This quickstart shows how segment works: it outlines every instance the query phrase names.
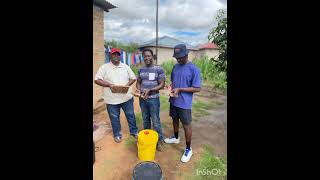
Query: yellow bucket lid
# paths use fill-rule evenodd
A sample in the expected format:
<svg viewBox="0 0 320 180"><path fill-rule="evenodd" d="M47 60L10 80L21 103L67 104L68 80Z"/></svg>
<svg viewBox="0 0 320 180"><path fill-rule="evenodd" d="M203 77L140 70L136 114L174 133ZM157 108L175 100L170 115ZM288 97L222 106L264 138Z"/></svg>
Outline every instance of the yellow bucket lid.
<svg viewBox="0 0 320 180"><path fill-rule="evenodd" d="M138 133L138 143L141 144L155 144L158 140L158 133L155 131L150 129L146 129L141 131Z"/></svg>

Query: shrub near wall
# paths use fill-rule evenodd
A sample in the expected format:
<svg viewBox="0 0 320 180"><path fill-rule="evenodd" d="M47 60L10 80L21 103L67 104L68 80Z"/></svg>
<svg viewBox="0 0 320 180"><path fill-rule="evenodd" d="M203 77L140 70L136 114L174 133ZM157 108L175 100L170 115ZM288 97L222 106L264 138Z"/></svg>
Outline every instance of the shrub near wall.
<svg viewBox="0 0 320 180"><path fill-rule="evenodd" d="M220 91L225 91L227 88L227 77L226 72L220 71L219 70L216 63L205 56L206 57L198 58L194 59L192 62L200 69L202 78L205 83L208 83L213 85L215 89L222 90ZM167 61L161 65L163 68L166 74L166 83L168 86L171 82L170 81L170 77L174 63L175 65L177 61L169 60Z"/></svg>

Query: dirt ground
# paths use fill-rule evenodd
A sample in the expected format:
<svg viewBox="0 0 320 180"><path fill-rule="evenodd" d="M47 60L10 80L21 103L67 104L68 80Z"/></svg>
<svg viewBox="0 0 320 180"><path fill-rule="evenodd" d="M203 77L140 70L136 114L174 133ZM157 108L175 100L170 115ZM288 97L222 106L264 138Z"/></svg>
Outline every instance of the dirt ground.
<svg viewBox="0 0 320 180"><path fill-rule="evenodd" d="M210 108L208 116L201 117L193 120L192 127L193 132L192 137L192 141L193 155L191 159L188 163L182 163L180 159L183 153L185 146L184 130L180 124L180 144L167 144L165 150L161 152L156 151L155 160L160 166L163 172L164 179L175 180L186 179L185 174L195 174L195 165L201 154L203 144L208 144L212 146L216 155L221 156L226 155L227 151L227 102L227 97L222 95L216 95L212 94L208 95L204 93L200 94L194 98L204 101L212 101L219 102L220 105ZM137 149L136 145L127 146L125 141L129 136L128 124L127 123L123 112L121 112L121 121L123 138L121 143L114 143L113 136L111 130L111 125L106 111L102 111L99 113L94 115L94 121L104 121L109 128L104 137L97 142L96 141L96 146L101 148L96 153L96 161L93 167L93 180L104 180L108 179L113 180L128 180L132 179L132 172L136 164L138 164L139 160L137 156ZM163 132L166 137L170 136L173 132L172 127L172 121L167 112L161 112L160 116L163 127ZM140 112L139 101L136 97L134 101L135 112Z"/></svg>

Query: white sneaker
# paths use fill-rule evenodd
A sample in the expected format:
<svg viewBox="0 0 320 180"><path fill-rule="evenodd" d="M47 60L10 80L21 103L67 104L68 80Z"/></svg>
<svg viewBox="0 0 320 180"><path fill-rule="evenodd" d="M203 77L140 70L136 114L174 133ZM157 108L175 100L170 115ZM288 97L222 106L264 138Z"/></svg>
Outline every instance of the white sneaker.
<svg viewBox="0 0 320 180"><path fill-rule="evenodd" d="M180 138L179 136L177 140L174 135L170 137L165 139L164 140L165 143L172 144L172 143L177 144L180 142Z"/></svg>
<svg viewBox="0 0 320 180"><path fill-rule="evenodd" d="M185 163L189 161L193 153L192 154L192 149L191 147L189 151L189 149L185 149L185 151L181 159L181 161Z"/></svg>

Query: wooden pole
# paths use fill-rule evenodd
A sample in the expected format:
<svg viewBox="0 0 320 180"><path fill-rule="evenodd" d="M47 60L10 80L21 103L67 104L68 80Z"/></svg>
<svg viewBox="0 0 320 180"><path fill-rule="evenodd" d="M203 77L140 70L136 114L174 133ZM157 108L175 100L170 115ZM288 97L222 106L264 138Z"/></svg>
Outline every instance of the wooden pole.
<svg viewBox="0 0 320 180"><path fill-rule="evenodd" d="M156 11L156 64L158 64L158 0L157 0Z"/></svg>

